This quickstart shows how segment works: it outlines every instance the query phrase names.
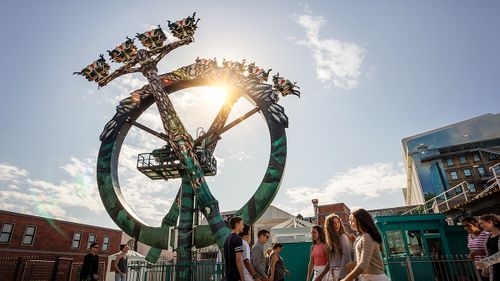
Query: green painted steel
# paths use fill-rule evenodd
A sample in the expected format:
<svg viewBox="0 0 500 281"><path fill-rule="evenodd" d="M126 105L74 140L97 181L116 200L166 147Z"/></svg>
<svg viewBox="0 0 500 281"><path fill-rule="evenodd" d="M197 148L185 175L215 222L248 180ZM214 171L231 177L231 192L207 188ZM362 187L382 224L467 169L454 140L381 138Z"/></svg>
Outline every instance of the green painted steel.
<svg viewBox="0 0 500 281"><path fill-rule="evenodd" d="M299 281L306 280L307 274L307 269L309 261L310 253L310 248L313 242L303 242L299 243L283 243L283 248L280 254L284 261L285 267L287 269L291 272L291 275L286 275L284 280L291 281Z"/></svg>
<svg viewBox="0 0 500 281"><path fill-rule="evenodd" d="M243 93L248 99L258 107L268 126L271 140L271 151L268 166L261 183L249 201L236 213L244 218L246 222L253 223L260 217L274 199L282 179L286 160L286 138L285 129L288 124L288 119L284 113L284 108L277 104L277 95L272 85L263 83L255 77L250 77L228 69L202 63L197 63L180 68L175 71L160 76L163 86L162 90L169 94L179 90L197 86L215 86L229 83L235 92ZM131 126L130 122L135 120L155 101L150 84L134 92L140 99L140 104L133 102L131 97L122 100L117 108L117 114L107 123L101 136L102 143L100 148L97 166L97 175L99 190L104 205L109 215L122 230L139 241L158 249L164 249L168 247L169 235L168 228L175 225L178 208L173 206L159 227L151 227L140 221L129 209L122 195L117 174L118 159L122 143ZM195 246L199 248L216 243L222 248L223 241L230 232L220 218L217 201L203 193L199 193L196 197L200 209L208 219L210 226L198 226L195 232ZM195 178L203 177L192 158L187 156L184 161L188 171L196 170ZM155 258L153 252L150 258ZM194 187L195 193L198 188Z"/></svg>

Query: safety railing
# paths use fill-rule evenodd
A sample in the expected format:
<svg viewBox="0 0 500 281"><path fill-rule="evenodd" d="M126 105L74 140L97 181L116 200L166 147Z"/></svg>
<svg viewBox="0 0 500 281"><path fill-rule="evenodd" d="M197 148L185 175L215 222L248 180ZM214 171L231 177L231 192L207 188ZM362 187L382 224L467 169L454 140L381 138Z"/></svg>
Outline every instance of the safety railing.
<svg viewBox="0 0 500 281"><path fill-rule="evenodd" d="M167 262L159 262L156 264L149 264L145 262L134 262L129 265L129 270L127 276L127 281L166 281L177 280L181 275L190 276L190 280L196 280L219 281L223 280L223 267L222 263L210 261L200 261L198 262L194 262L183 264L175 264Z"/></svg>
<svg viewBox="0 0 500 281"><path fill-rule="evenodd" d="M465 256L455 255L446 256L440 255L432 255L434 256L416 257L392 258L384 261L387 274L390 276L391 280L404 281L481 281L480 275L479 271L475 268L474 262Z"/></svg>

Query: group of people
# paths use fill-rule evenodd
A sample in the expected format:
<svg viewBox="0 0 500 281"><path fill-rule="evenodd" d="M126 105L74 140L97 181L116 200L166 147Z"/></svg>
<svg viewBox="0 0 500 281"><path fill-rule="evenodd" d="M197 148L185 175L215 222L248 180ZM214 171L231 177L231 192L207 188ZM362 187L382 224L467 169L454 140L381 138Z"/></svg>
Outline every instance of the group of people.
<svg viewBox="0 0 500 281"><path fill-rule="evenodd" d="M225 281L251 281L255 280L262 281L277 281L284 280L285 273L291 273L285 268L283 260L279 254L284 246L280 243L274 243L271 249L264 249L266 242L269 240L270 232L264 229L258 231L258 239L251 251L249 244L251 237L250 226L244 223L243 218L236 216L229 219L229 225L232 231L226 240L224 245L225 277Z"/></svg>
<svg viewBox="0 0 500 281"><path fill-rule="evenodd" d="M382 260L381 251L382 238L370 214L365 209L358 209L350 215L349 220L352 228L359 234L353 243L344 229L341 219L337 215L333 214L326 217L323 227L319 225L312 226L311 234L313 241L310 252L310 260L308 266L307 277L307 281L311 280L311 274L314 281L352 281L359 277L364 281L386 281L391 280L384 274L384 265Z"/></svg>
<svg viewBox="0 0 500 281"><path fill-rule="evenodd" d="M479 219L472 217L466 217L462 219L462 224L464 228L468 233L468 247L470 251L469 257L475 261L476 267L480 274L482 281L493 281L500 280L500 242L499 238L500 234L500 220L497 214L488 214L479 217Z"/></svg>
<svg viewBox="0 0 500 281"><path fill-rule="evenodd" d="M349 220L352 228L359 234L353 243L345 231L340 217L334 214L327 216L323 226L316 225L312 227L311 234L313 242L310 251L310 260L308 265L307 280L322 281L352 281L359 277L364 281L391 281L384 273L384 266L381 253L382 238L370 214L365 209L359 209L351 214ZM265 244L269 238L269 231L264 229L257 232L258 239L251 252L249 247L250 233L250 226L245 224L240 216L234 216L228 222L232 230L231 234L224 243L225 281L234 281L238 280L247 281L257 280L264 281L275 281L284 280L285 273L291 274L285 267L280 253L283 247L280 243L274 243L271 249L264 250Z"/></svg>
<svg viewBox="0 0 500 281"><path fill-rule="evenodd" d="M81 267L80 272L80 281L97 281L102 280L99 274L99 257L97 254L99 250L99 245L96 243L90 243L90 252L84 256L84 260ZM129 249L126 244L120 244L120 253L116 257L114 265L113 263L113 268L115 272L115 281L126 281L128 268L127 263L127 253Z"/></svg>

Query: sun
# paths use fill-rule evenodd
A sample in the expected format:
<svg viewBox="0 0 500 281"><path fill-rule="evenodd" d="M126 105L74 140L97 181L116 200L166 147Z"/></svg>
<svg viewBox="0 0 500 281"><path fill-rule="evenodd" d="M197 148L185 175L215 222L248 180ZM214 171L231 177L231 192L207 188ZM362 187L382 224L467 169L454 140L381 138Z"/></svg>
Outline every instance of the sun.
<svg viewBox="0 0 500 281"><path fill-rule="evenodd" d="M228 94L227 88L223 87L206 87L202 90L207 94L207 100L210 105L211 106L221 108L224 103Z"/></svg>

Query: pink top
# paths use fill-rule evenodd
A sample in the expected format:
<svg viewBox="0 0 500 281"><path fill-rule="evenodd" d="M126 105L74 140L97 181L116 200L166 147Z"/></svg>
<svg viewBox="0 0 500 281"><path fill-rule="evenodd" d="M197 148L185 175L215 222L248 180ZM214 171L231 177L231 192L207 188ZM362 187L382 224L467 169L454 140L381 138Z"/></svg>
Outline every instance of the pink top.
<svg viewBox="0 0 500 281"><path fill-rule="evenodd" d="M313 245L311 256L313 257L314 265L315 266L322 266L327 264L328 262L328 258L324 246L325 248L325 244L321 243L323 244L319 244Z"/></svg>
<svg viewBox="0 0 500 281"><path fill-rule="evenodd" d="M487 240L489 236L489 232L485 231L483 231L475 238L474 239L470 233L468 236L468 247L471 252L473 251L482 250L480 251L485 251L485 247L486 241ZM474 259L475 261L479 261L481 259L485 257L486 256L481 255L477 255Z"/></svg>

